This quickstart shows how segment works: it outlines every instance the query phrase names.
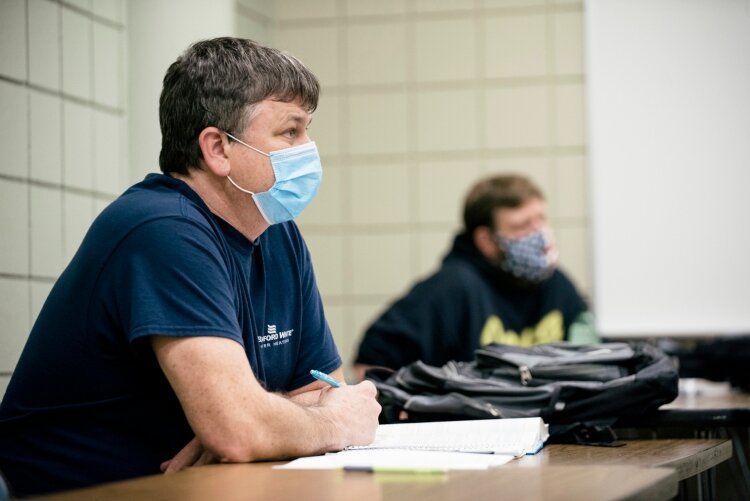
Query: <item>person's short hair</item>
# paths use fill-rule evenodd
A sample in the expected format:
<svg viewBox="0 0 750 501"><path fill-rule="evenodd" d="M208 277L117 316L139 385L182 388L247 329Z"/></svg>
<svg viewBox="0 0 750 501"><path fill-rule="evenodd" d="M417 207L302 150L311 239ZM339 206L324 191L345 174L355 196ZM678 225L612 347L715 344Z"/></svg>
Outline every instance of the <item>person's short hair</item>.
<svg viewBox="0 0 750 501"><path fill-rule="evenodd" d="M213 126L238 136L253 117L256 104L269 98L287 102L298 100L312 113L317 106L320 89L318 79L296 57L277 49L266 47L247 39L224 37L200 41L192 45L170 66L165 75L159 105L159 115L163 142L158 162L163 173L188 174L189 168L198 168L202 155L198 141L199 133L207 127Z"/></svg>
<svg viewBox="0 0 750 501"><path fill-rule="evenodd" d="M528 178L518 175L500 175L484 179L476 183L469 192L465 200L463 215L464 225L464 231L468 234L472 234L475 229L481 226L485 226L494 229L494 214L498 209L507 208L517 208L534 198L544 199L542 191Z"/></svg>

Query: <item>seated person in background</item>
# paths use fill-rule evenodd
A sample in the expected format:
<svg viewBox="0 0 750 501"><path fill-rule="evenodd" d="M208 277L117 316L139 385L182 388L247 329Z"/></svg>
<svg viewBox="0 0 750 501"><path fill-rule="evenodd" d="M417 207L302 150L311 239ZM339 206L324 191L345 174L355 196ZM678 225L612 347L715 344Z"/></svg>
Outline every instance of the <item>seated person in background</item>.
<svg viewBox="0 0 750 501"><path fill-rule="evenodd" d="M546 220L544 198L540 189L525 177L508 175L483 179L470 190L464 205L464 230L456 236L453 246L436 273L415 285L408 294L391 305L366 331L355 360L355 370L360 379L368 367L378 366L396 369L417 360L438 366L452 360L473 361L475 349L491 343L500 343L524 346L566 340L579 343L598 342L587 306L568 277L557 268L557 251Z"/></svg>
<svg viewBox="0 0 750 501"><path fill-rule="evenodd" d="M194 43L166 72L159 107L163 143L159 161L163 174L150 174L107 207L93 223L74 258L56 282L35 323L0 407L0 468L19 497L119 480L216 461L239 462L317 454L373 441L380 409L371 382L332 389L313 379L309 371L314 368L343 380L341 361L326 320L307 248L293 219L317 193L322 170L317 149L306 133L318 100L319 84L314 75L293 56L243 39L221 38Z"/></svg>

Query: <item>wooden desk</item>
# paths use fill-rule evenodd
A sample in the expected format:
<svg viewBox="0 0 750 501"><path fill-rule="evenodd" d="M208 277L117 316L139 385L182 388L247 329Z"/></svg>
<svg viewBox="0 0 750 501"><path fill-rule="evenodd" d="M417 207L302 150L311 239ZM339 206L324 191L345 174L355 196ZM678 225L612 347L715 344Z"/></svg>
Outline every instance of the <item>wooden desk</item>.
<svg viewBox="0 0 750 501"><path fill-rule="evenodd" d="M536 467L562 465L578 465L582 466L603 465L624 465L640 467L669 467L675 469L679 480L687 479L707 470L730 458L732 454L732 444L730 440L722 439L656 439L654 440L628 440L623 447L596 447L580 445L556 444L547 444L538 454L521 458L512 462L507 466L524 467Z"/></svg>
<svg viewBox="0 0 750 501"><path fill-rule="evenodd" d="M677 475L674 470L666 468L639 468L631 466L545 466L525 468L500 468L483 471L456 471L435 475L346 473L335 470L272 470L271 463L257 464L212 465L189 469L170 476L157 475L49 496L40 499L63 501L112 500L201 500L273 500L412 501L430 501L468 499L473 501L496 500L505 497L532 501L605 500L660 500L673 498L677 493Z"/></svg>
<svg viewBox="0 0 750 501"><path fill-rule="evenodd" d="M681 379L680 384L680 393L674 401L661 407L660 409L696 410L717 409L734 409L750 412L750 393L742 392L732 387L726 382L720 383L697 379Z"/></svg>
<svg viewBox="0 0 750 501"><path fill-rule="evenodd" d="M630 417L619 419L615 426L619 428L667 428L688 427L702 429L713 429L721 427L750 427L750 394L741 392L730 387L728 383L718 383L702 380L680 380L680 393L674 401L661 407L656 411L635 417ZM691 391L685 391L687 387Z"/></svg>
<svg viewBox="0 0 750 501"><path fill-rule="evenodd" d="M722 498L750 499L750 471L748 467L748 439L750 428L750 394L741 392L733 388L727 383L719 383L698 379L680 380L680 394L677 399L653 412L633 417L622 418L615 424L618 436L628 439L649 437L678 438L688 437L712 439L717 438L730 438L732 442L732 459L717 470L716 485L719 489L717 497Z"/></svg>

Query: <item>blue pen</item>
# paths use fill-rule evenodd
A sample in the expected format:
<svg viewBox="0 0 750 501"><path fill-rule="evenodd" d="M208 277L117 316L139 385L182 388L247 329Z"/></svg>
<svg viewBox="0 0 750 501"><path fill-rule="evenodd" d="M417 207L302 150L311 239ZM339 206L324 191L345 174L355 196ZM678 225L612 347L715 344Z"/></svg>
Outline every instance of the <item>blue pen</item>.
<svg viewBox="0 0 750 501"><path fill-rule="evenodd" d="M339 388L341 385L338 381L332 378L326 374L321 372L317 370L310 370L310 374L315 378L324 382L335 388Z"/></svg>

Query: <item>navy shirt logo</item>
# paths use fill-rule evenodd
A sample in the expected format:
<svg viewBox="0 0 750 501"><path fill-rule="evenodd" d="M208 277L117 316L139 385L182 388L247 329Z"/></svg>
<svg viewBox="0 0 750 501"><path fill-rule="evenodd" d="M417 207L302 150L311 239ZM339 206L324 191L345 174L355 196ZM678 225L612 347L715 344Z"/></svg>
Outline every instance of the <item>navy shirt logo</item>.
<svg viewBox="0 0 750 501"><path fill-rule="evenodd" d="M290 339L293 335L294 329L279 331L278 332L276 324L267 325L267 333L264 335L257 336L259 347L262 349L268 348L272 346L278 346L286 344L290 342Z"/></svg>

